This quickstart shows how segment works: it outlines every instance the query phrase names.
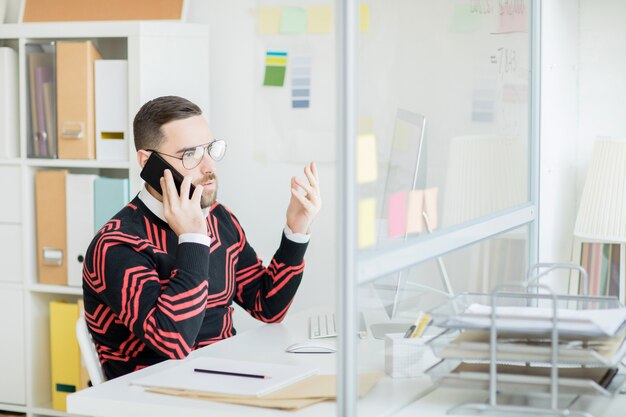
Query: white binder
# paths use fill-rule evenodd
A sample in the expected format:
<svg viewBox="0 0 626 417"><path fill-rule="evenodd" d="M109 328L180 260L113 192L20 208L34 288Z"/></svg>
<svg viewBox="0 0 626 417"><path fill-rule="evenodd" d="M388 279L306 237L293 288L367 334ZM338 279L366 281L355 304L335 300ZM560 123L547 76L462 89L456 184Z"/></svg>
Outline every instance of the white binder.
<svg viewBox="0 0 626 417"><path fill-rule="evenodd" d="M17 55L16 51L8 47L0 47L0 158L9 158L18 157L18 94L17 90L18 82L18 68Z"/></svg>
<svg viewBox="0 0 626 417"><path fill-rule="evenodd" d="M83 175L71 173L67 175L66 184L66 201L67 247L68 286L82 286L82 271L84 258L86 250L94 236L94 182L97 177L96 175Z"/></svg>
<svg viewBox="0 0 626 417"><path fill-rule="evenodd" d="M127 161L129 157L128 150L128 66L126 60L96 60L94 69L95 79L95 102L96 144L96 159L103 161Z"/></svg>

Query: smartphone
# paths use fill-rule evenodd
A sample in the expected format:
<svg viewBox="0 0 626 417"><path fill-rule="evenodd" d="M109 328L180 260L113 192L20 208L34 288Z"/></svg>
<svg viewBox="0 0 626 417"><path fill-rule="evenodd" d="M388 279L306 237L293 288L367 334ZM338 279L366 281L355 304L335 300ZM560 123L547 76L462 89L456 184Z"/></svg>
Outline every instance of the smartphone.
<svg viewBox="0 0 626 417"><path fill-rule="evenodd" d="M171 171L178 195L180 192L180 188L183 181L183 176L161 156L157 152L152 152L140 174L141 178L152 187L160 194L163 195L160 183L160 178L164 176L164 170L168 169ZM192 183L191 185L189 193L189 198L191 198L196 187Z"/></svg>

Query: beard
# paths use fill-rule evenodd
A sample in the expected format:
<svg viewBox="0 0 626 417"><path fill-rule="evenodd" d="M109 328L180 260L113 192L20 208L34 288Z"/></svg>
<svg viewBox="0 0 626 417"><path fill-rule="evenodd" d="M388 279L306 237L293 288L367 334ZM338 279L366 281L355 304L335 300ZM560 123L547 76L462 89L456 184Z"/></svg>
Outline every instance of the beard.
<svg viewBox="0 0 626 417"><path fill-rule="evenodd" d="M218 180L215 174L211 173L202 178L197 184L202 184L208 181L214 181L214 189L204 189L201 198L200 204L202 209L209 207L215 203L216 201L218 186Z"/></svg>

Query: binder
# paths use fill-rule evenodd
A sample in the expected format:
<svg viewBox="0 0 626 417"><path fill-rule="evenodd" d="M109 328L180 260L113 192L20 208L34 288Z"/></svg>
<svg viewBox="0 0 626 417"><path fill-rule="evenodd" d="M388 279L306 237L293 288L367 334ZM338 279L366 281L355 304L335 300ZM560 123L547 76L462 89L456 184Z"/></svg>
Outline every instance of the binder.
<svg viewBox="0 0 626 417"><path fill-rule="evenodd" d="M58 156L62 159L95 159L94 72L94 61L101 58L91 41L74 42L64 41L58 41L56 51L57 85L57 122Z"/></svg>
<svg viewBox="0 0 626 417"><path fill-rule="evenodd" d="M82 369L80 352L76 336L76 324L79 314L79 308L78 304L59 301L51 301L49 305L50 309L50 347L51 369L52 405L55 410L66 411L66 396L86 387Z"/></svg>
<svg viewBox="0 0 626 417"><path fill-rule="evenodd" d="M96 60L94 69L95 79L95 112L96 134L96 159L104 161L127 161L129 157L128 130L128 65L126 60Z"/></svg>
<svg viewBox="0 0 626 417"><path fill-rule="evenodd" d="M94 233L97 233L102 227L107 222L129 202L129 179L124 179L101 177L97 177L94 183L94 222L93 227Z"/></svg>
<svg viewBox="0 0 626 417"><path fill-rule="evenodd" d="M66 227L66 182L67 170L50 170L48 171L37 171L35 175L35 191L37 234L37 251L39 278L39 283L46 284L66 285L67 281L67 263L66 258L67 254L66 247L67 242Z"/></svg>
<svg viewBox="0 0 626 417"><path fill-rule="evenodd" d="M30 143L29 156L46 158L51 156L56 152L50 153L49 139L57 133L48 129L45 117L44 88L44 83L54 83L54 43L49 44L31 44L27 45L29 85L30 119Z"/></svg>
<svg viewBox="0 0 626 417"><path fill-rule="evenodd" d="M18 94L17 90L18 80L18 70L17 55L16 51L8 47L0 47L0 158L14 158L19 156L18 147Z"/></svg>
<svg viewBox="0 0 626 417"><path fill-rule="evenodd" d="M80 287L82 284L82 272L85 253L94 235L94 182L98 176L94 175L70 174L66 175L66 213L67 235L67 285Z"/></svg>

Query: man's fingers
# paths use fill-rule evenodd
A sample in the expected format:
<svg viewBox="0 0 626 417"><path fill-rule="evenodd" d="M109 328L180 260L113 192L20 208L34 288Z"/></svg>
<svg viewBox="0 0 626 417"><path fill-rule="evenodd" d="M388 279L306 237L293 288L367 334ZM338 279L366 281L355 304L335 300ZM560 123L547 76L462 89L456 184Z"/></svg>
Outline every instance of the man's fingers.
<svg viewBox="0 0 626 417"><path fill-rule="evenodd" d="M201 185L196 185L191 200L194 203L192 204L196 204L200 205L200 203L203 191L203 186Z"/></svg>
<svg viewBox="0 0 626 417"><path fill-rule="evenodd" d="M291 191L293 197L297 199L304 208L308 211L312 211L314 207L312 203L304 196L299 193L296 189L292 188Z"/></svg>
<svg viewBox="0 0 626 417"><path fill-rule="evenodd" d="M180 197L183 198L188 198L190 192L191 182L191 176L185 176L181 185L180 192Z"/></svg>
<svg viewBox="0 0 626 417"><path fill-rule="evenodd" d="M310 166L305 166L304 171L305 175L311 186L317 190L319 185L318 182L317 170L314 164L312 162Z"/></svg>

